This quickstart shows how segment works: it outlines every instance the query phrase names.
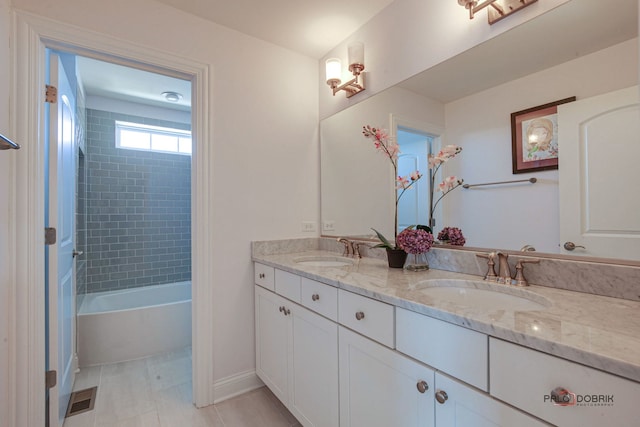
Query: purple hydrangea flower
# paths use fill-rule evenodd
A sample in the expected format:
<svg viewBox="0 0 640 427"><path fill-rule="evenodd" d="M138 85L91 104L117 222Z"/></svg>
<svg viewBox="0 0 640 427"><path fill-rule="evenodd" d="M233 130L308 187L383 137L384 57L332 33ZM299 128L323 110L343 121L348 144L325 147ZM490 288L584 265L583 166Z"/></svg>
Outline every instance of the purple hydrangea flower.
<svg viewBox="0 0 640 427"><path fill-rule="evenodd" d="M398 234L396 243L401 249L410 254L415 254L426 253L431 247L434 241L433 235L425 230L419 229L407 228Z"/></svg>
<svg viewBox="0 0 640 427"><path fill-rule="evenodd" d="M456 227L445 227L438 235L438 240L442 241L446 241L452 245L463 246L466 242L461 230Z"/></svg>

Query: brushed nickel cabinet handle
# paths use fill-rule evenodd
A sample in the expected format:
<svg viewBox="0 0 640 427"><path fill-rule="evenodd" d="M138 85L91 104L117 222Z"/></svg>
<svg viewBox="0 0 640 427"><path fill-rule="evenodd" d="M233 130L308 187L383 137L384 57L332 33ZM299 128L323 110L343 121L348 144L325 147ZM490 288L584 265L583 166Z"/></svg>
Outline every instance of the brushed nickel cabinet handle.
<svg viewBox="0 0 640 427"><path fill-rule="evenodd" d="M421 380L416 384L417 388L420 393L425 393L429 388L429 387L426 381L422 380Z"/></svg>
<svg viewBox="0 0 640 427"><path fill-rule="evenodd" d="M448 396L446 392L443 390L439 390L435 393L435 397L438 403L443 404L448 400Z"/></svg>
<svg viewBox="0 0 640 427"><path fill-rule="evenodd" d="M360 311L358 312L356 312L355 317L358 321L364 319L365 315L364 312Z"/></svg>
<svg viewBox="0 0 640 427"><path fill-rule="evenodd" d="M557 405L569 405L573 403L574 395L570 391L563 387L557 387L550 392L551 402Z"/></svg>
<svg viewBox="0 0 640 427"><path fill-rule="evenodd" d="M320 298L321 297L317 294L313 294L311 298L312 298L312 301L318 301Z"/></svg>

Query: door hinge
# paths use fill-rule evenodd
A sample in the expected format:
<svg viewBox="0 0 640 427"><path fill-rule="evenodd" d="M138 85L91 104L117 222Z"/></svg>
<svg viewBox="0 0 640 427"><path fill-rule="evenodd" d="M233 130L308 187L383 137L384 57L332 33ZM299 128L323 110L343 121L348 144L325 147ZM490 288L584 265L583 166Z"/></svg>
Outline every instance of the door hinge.
<svg viewBox="0 0 640 427"><path fill-rule="evenodd" d="M52 227L49 227L45 228L45 245L53 245L56 243L57 235L56 228Z"/></svg>
<svg viewBox="0 0 640 427"><path fill-rule="evenodd" d="M47 389L49 389L55 387L57 383L57 371L53 370L51 370L45 372L45 385Z"/></svg>
<svg viewBox="0 0 640 427"><path fill-rule="evenodd" d="M50 85L46 85L45 96L45 102L50 103L57 103L57 88L54 86Z"/></svg>

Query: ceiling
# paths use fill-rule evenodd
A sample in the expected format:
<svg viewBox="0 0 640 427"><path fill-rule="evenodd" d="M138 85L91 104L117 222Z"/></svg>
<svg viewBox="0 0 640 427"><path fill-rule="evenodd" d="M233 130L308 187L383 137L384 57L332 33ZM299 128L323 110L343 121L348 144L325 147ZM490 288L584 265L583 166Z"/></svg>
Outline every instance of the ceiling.
<svg viewBox="0 0 640 427"><path fill-rule="evenodd" d="M320 58L354 32L394 0L352 0L346 1L326 0L155 0L172 7L313 58ZM191 104L191 87L190 82L119 65L78 56L77 64L78 74L87 95L111 98L189 112ZM165 100L161 93L169 91L178 92L184 96L179 102L172 103Z"/></svg>
<svg viewBox="0 0 640 427"><path fill-rule="evenodd" d="M155 0L180 10L311 57L318 60L395 0L219 0Z"/></svg>
<svg viewBox="0 0 640 427"><path fill-rule="evenodd" d="M638 4L636 0L616 0L614 8L612 2L597 0L574 0L566 3L526 23L504 33L406 80L397 85L413 92L447 103L498 85L597 51L638 36Z"/></svg>
<svg viewBox="0 0 640 427"><path fill-rule="evenodd" d="M505 33L401 83L402 87L446 103L494 86L581 56L637 36L638 32L637 0L618 0L621 7L611 7L611 3L598 0L569 1L555 10ZM333 0L320 2L313 0L189 0L156 0L285 47L318 58L347 37L379 10L394 0L353 0L340 4ZM132 101L167 108L189 111L191 103L191 84L187 81L87 58L78 58L78 70L87 94ZM183 94L183 99L176 103L167 102L161 94L167 90ZM468 79L470 69L473 77Z"/></svg>

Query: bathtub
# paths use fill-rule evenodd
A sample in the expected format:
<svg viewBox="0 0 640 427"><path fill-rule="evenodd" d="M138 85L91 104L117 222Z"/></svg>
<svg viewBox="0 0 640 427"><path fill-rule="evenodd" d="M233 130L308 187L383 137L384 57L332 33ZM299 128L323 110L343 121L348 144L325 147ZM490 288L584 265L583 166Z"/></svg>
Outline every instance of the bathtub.
<svg viewBox="0 0 640 427"><path fill-rule="evenodd" d="M131 360L178 349L191 345L191 281L144 287L123 290L91 293L85 295L78 310L77 318L78 340L78 357L80 367L90 366Z"/></svg>

